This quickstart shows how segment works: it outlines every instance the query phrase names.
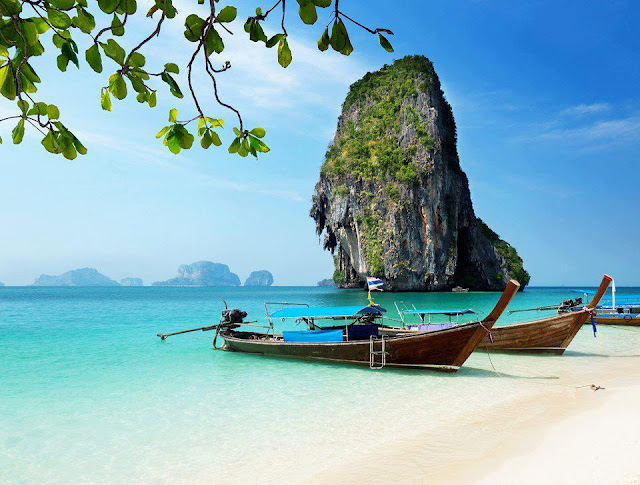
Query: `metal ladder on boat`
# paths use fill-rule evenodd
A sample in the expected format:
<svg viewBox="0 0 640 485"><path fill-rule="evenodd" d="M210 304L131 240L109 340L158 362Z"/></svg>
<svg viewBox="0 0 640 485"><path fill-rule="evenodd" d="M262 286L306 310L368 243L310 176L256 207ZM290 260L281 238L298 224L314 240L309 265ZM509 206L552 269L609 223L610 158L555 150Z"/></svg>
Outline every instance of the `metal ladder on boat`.
<svg viewBox="0 0 640 485"><path fill-rule="evenodd" d="M386 343L384 335L380 338L380 350L375 350L375 344L377 340L374 336L370 336L370 369L382 369L386 364ZM380 361L378 362L375 358L380 355Z"/></svg>

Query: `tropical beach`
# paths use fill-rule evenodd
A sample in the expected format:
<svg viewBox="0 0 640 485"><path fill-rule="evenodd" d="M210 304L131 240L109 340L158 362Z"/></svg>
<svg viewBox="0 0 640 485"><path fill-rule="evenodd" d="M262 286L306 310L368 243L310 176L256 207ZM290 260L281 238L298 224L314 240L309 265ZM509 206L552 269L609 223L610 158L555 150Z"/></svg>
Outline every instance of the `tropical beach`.
<svg viewBox="0 0 640 485"><path fill-rule="evenodd" d="M182 328L186 323L206 322L223 307L216 297L224 297L257 316L265 299L307 300L312 305L330 300L345 305L363 299L361 292L319 288L276 288L259 290L208 288L4 288L0 294L6 322L3 326L2 415L11 417L2 430L2 454L9 466L3 468L3 482L67 481L79 476L91 481L207 481L213 476L222 483L250 479L257 469L262 470L260 481L404 481L439 480L475 481L481 478L507 481L543 456L548 464L570 444L576 449L571 473L593 484L613 467L620 478L633 478L633 463L625 459L637 444L633 434L633 404L637 399L637 366L640 331L601 326L595 339L589 325L583 328L563 357L474 353L462 369L451 375L408 370L373 371L365 367L273 359L211 350L211 332L172 337L163 342L154 335L159 330ZM486 313L497 296L493 293L449 294L380 294L375 299L386 306L400 296L425 305L464 303ZM566 289L533 289L515 296L514 308L555 301ZM516 313L505 316L505 325L518 320ZM591 456L598 469L581 465ZM274 456L292 456L295 460L274 460ZM615 440L605 451L598 446ZM591 383L605 388L594 392Z"/></svg>
<svg viewBox="0 0 640 485"><path fill-rule="evenodd" d="M640 425L634 414L640 402L640 280L635 270L640 234L636 211L640 129L638 4L628 1L609 3L410 2L311 0L258 2L161 0L0 0L0 437L0 483L332 483L640 483Z"/></svg>

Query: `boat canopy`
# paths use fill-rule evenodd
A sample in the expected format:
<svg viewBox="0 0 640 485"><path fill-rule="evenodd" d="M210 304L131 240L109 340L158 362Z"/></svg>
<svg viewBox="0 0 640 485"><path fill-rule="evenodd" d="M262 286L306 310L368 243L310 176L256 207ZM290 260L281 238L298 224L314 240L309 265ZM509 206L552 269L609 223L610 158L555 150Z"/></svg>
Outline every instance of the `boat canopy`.
<svg viewBox="0 0 640 485"><path fill-rule="evenodd" d="M269 315L272 318L346 318L372 314L379 315L386 313L385 309L377 305L368 305L366 306L352 306L330 307L293 307L280 309Z"/></svg>
<svg viewBox="0 0 640 485"><path fill-rule="evenodd" d="M452 310L442 310L420 309L412 309L408 310L401 310L401 313L404 313L406 315L440 315L455 316L469 314L475 314L476 312L470 309Z"/></svg>

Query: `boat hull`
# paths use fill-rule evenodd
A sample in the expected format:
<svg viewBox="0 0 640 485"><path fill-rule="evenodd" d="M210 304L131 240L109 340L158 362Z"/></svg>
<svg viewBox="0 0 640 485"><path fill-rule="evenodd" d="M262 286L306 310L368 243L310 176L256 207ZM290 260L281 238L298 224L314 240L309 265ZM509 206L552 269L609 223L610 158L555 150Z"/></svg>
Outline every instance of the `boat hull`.
<svg viewBox="0 0 640 485"><path fill-rule="evenodd" d="M618 316L598 315L594 315L594 320L596 324L608 325L627 326L635 327L640 326L640 315L633 315L635 316L621 314ZM591 323L590 318L584 323Z"/></svg>
<svg viewBox="0 0 640 485"><path fill-rule="evenodd" d="M479 321L443 330L432 332L414 332L410 335L385 337L386 366L425 368L446 372L456 372L488 332ZM280 339L271 337L265 339L263 334L230 331L221 333L227 350L266 356L360 364L370 364L371 349L369 340L346 342L285 342ZM374 346L375 351L381 351L381 339L376 339ZM374 362L380 363L381 356L377 355Z"/></svg>
<svg viewBox="0 0 640 485"><path fill-rule="evenodd" d="M545 353L559 355L563 354L566 349L587 319L589 315L583 311L574 313L558 315L549 318L496 327L492 328L491 335L494 343L491 343L487 335L479 345L478 349L503 352L530 353Z"/></svg>

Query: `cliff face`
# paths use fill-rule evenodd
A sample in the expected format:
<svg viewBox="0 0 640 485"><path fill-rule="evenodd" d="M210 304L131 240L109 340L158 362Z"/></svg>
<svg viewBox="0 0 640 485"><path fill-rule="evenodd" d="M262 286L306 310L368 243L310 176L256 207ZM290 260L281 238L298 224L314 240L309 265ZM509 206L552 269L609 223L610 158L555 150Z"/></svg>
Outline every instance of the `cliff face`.
<svg viewBox="0 0 640 485"><path fill-rule="evenodd" d="M362 286L367 276L383 277L388 290L446 290L458 285L476 290L502 290L510 278L518 279L523 289L530 279L516 250L475 217L466 176L461 169L456 146L456 127L451 107L445 99L431 61L421 56L410 56L370 74L352 85L344 104L333 143L328 149L314 197L311 212L319 235L324 234L324 248L334 252L335 264L334 280L342 287Z"/></svg>
<svg viewBox="0 0 640 485"><path fill-rule="evenodd" d="M269 271L265 270L260 270L256 271L253 271L245 281L244 286L253 287L271 286L274 282L273 275Z"/></svg>

